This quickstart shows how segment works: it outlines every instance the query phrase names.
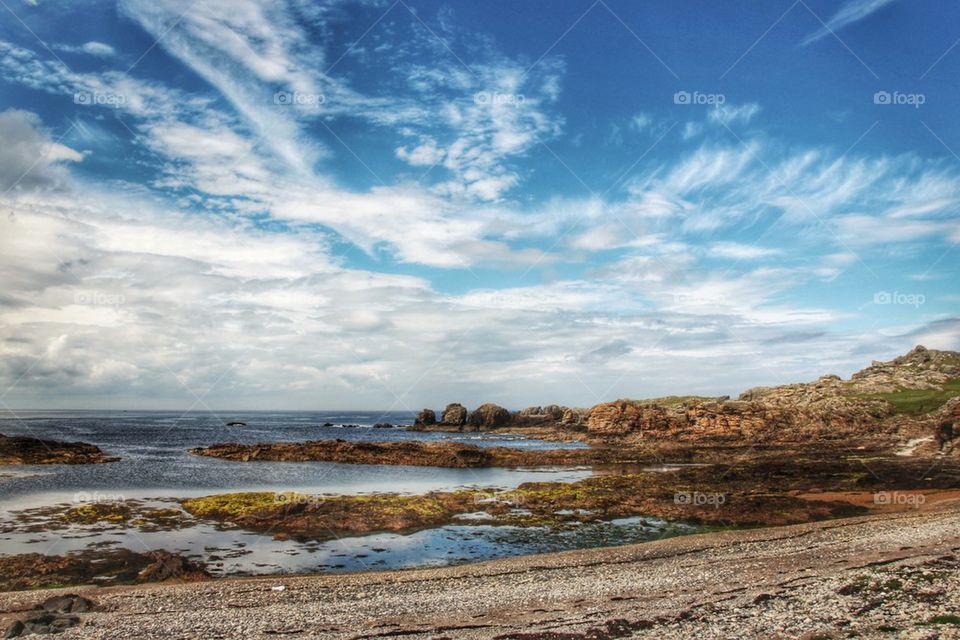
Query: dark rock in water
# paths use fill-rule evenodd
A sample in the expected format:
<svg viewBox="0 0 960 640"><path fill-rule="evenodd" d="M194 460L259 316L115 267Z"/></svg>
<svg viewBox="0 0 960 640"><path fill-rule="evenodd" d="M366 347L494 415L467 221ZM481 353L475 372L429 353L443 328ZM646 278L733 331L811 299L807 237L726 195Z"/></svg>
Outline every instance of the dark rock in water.
<svg viewBox="0 0 960 640"><path fill-rule="evenodd" d="M139 572L137 579L142 582L153 582L166 580L172 578L205 579L208 575L203 564L195 562L176 554L164 550L146 551L142 554L153 561Z"/></svg>
<svg viewBox="0 0 960 640"><path fill-rule="evenodd" d="M89 464L111 462L118 460L118 458L106 456L103 451L94 445L82 442L63 442L26 437L10 437L0 434L0 464Z"/></svg>
<svg viewBox="0 0 960 640"><path fill-rule="evenodd" d="M415 426L431 426L436 424L436 415L433 410L425 408L417 415L414 422Z"/></svg>
<svg viewBox="0 0 960 640"><path fill-rule="evenodd" d="M226 426L232 427L237 426L246 426L248 425L244 422L238 421L231 421L226 424Z"/></svg>
<svg viewBox="0 0 960 640"><path fill-rule="evenodd" d="M321 426L326 427L332 427L334 426L333 423L327 422L326 422Z"/></svg>
<svg viewBox="0 0 960 640"><path fill-rule="evenodd" d="M445 425L462 427L467 421L468 413L466 408L462 405L458 403L450 403L443 411L441 422Z"/></svg>
<svg viewBox="0 0 960 640"><path fill-rule="evenodd" d="M510 424L512 417L508 410L498 405L490 403L487 403L482 405L470 414L467 423L473 430L486 430L504 427Z"/></svg>
<svg viewBox="0 0 960 640"><path fill-rule="evenodd" d="M359 428L360 426L361 425L353 424L341 424L340 426L343 428Z"/></svg>
<svg viewBox="0 0 960 640"><path fill-rule="evenodd" d="M395 427L392 423L384 422L380 423L373 424L373 428L378 429L387 429Z"/></svg>
<svg viewBox="0 0 960 640"><path fill-rule="evenodd" d="M60 596L54 596L46 600L41 604L36 607L36 609L54 613L85 613L93 610L96 606L94 602L84 597L74 594L68 594Z"/></svg>

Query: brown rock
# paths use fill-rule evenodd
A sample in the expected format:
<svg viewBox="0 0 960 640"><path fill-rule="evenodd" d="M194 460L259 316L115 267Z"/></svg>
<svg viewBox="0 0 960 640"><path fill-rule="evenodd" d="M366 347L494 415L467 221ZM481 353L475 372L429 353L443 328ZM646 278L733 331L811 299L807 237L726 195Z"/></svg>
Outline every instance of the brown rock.
<svg viewBox="0 0 960 640"><path fill-rule="evenodd" d="M118 458L106 456L103 451L94 445L82 442L64 442L26 437L10 437L0 434L0 464L87 464L111 462Z"/></svg>
<svg viewBox="0 0 960 640"><path fill-rule="evenodd" d="M414 422L415 426L431 426L436 424L436 415L433 410L425 408L417 415Z"/></svg>
<svg viewBox="0 0 960 640"><path fill-rule="evenodd" d="M441 423L450 426L458 426L462 427L467 421L468 415L467 409L462 405L458 403L452 403L447 405L442 414Z"/></svg>
<svg viewBox="0 0 960 640"><path fill-rule="evenodd" d="M510 424L512 418L510 412L506 409L498 405L491 403L485 403L470 414L467 423L473 430L481 431L504 427Z"/></svg>
<svg viewBox="0 0 960 640"><path fill-rule="evenodd" d="M209 577L202 563L195 562L176 554L164 550L146 551L143 555L153 561L138 572L137 580L141 582L155 582L176 578L188 580L204 580Z"/></svg>

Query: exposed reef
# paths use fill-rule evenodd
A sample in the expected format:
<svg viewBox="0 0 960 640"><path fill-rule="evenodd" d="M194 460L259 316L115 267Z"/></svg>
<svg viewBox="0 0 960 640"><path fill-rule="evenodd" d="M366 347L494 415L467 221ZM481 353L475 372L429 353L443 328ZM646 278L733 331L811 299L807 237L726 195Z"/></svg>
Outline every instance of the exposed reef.
<svg viewBox="0 0 960 640"><path fill-rule="evenodd" d="M11 437L0 434L0 464L91 464L111 462L115 461L119 458L108 456L100 449L94 445L81 442L63 442L27 437Z"/></svg>

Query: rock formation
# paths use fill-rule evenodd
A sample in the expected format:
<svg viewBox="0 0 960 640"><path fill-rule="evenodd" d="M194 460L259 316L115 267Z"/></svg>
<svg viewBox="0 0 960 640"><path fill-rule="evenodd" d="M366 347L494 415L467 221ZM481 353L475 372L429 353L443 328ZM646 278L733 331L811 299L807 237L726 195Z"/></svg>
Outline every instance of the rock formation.
<svg viewBox="0 0 960 640"><path fill-rule="evenodd" d="M917 347L907 354L888 362L875 362L846 381L835 375L825 375L813 382L749 389L735 401L728 398L674 397L641 401L623 400L597 405L590 410L587 422L589 439L600 442L666 439L681 441L721 441L746 440L753 442L786 441L890 439L896 435L932 433L936 419L951 422L956 419L946 414L952 405L951 394L960 394L960 354L948 351L935 351Z"/></svg>
<svg viewBox="0 0 960 640"><path fill-rule="evenodd" d="M424 408L416 417L414 423L415 426L431 426L436 424L436 415L433 410Z"/></svg>
<svg viewBox="0 0 960 640"><path fill-rule="evenodd" d="M442 414L441 423L447 426L461 427L467 422L468 414L467 409L462 405L458 403L452 403L447 405Z"/></svg>
<svg viewBox="0 0 960 640"><path fill-rule="evenodd" d="M511 422L512 416L508 410L498 405L491 403L486 403L479 407L470 414L467 423L469 430L476 431L484 431L508 426Z"/></svg>
<svg viewBox="0 0 960 640"><path fill-rule="evenodd" d="M26 437L10 437L0 434L0 464L86 464L112 462L118 458L106 456L98 447L91 444L80 442L63 442Z"/></svg>

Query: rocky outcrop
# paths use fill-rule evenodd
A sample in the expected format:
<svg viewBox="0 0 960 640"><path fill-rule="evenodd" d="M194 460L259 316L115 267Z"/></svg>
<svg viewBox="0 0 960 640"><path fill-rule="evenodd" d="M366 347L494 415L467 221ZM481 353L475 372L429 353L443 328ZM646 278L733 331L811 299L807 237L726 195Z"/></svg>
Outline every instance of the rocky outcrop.
<svg viewBox="0 0 960 640"><path fill-rule="evenodd" d="M161 581L172 578L191 581L210 579L203 566L166 551L159 550L137 553L127 549L91 549L60 556L35 553L5 556L0 556L0 590L5 591L57 587L65 585L81 585L95 582L100 585L111 585Z"/></svg>
<svg viewBox="0 0 960 640"><path fill-rule="evenodd" d="M209 578L204 565L181 556L164 550L145 551L142 555L151 561L137 573L137 582L160 582L175 578L188 581L200 581Z"/></svg>
<svg viewBox="0 0 960 640"><path fill-rule="evenodd" d="M503 407L492 403L486 403L479 407L470 414L466 424L470 431L483 431L500 428L508 426L511 422L512 417L510 412Z"/></svg>
<svg viewBox="0 0 960 640"><path fill-rule="evenodd" d="M63 442L26 437L10 437L0 434L0 464L90 464L116 461L118 458L108 456L99 448L91 444L80 442Z"/></svg>
<svg viewBox="0 0 960 640"><path fill-rule="evenodd" d="M426 409L426 408L419 412L414 421L414 425L419 427L426 426L431 426L436 424L436 413L431 409Z"/></svg>
<svg viewBox="0 0 960 640"><path fill-rule="evenodd" d="M464 406L458 403L452 403L447 405L442 414L441 423L446 426L462 427L467 422L468 412Z"/></svg>
<svg viewBox="0 0 960 640"><path fill-rule="evenodd" d="M259 461L292 462L317 461L351 464L423 466L457 468L514 467L601 464L634 464L644 460L645 452L624 448L517 449L506 447L481 447L455 442L425 442L421 441L377 442L327 440L296 443L269 443L251 445L228 443L190 450L192 454L243 462Z"/></svg>
<svg viewBox="0 0 960 640"><path fill-rule="evenodd" d="M666 439L682 442L720 442L738 440L753 442L805 442L843 439L858 443L920 433L931 434L937 423L956 421L949 408L960 402L948 399L960 380L960 354L948 351L934 351L919 347L889 362L875 362L846 381L833 374L821 376L815 382L749 389L733 401L728 398L674 397L642 401L624 400L597 405L590 410L587 425L590 439L600 442L658 440Z"/></svg>

